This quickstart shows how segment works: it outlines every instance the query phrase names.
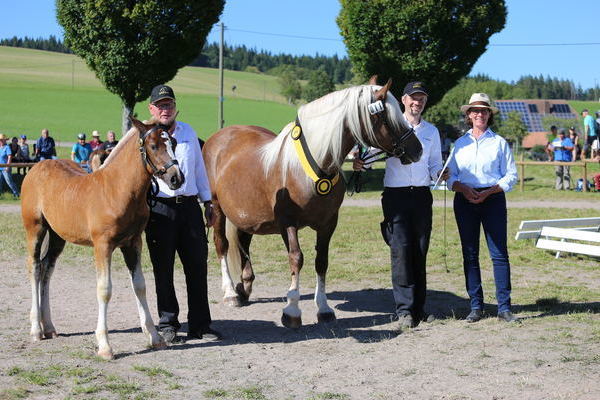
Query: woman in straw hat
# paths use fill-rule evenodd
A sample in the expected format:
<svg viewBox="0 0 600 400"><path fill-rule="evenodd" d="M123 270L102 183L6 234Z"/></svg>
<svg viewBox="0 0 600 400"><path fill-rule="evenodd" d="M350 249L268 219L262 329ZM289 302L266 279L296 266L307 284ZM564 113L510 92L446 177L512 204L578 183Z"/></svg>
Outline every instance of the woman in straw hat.
<svg viewBox="0 0 600 400"><path fill-rule="evenodd" d="M471 128L455 142L455 147L452 158L449 164L450 174L447 184L455 193L454 210L461 241L466 287L470 298L471 312L466 318L467 322L477 322L483 317L484 301L480 270L479 257L480 225L483 228L493 266L498 306L498 318L503 321L514 322L519 320L511 313L511 298L510 266L507 245L507 214L505 192L509 191L517 181L517 172L513 156L506 140L495 133L489 128L498 109L494 107L488 95L484 93L476 93L471 96L469 104L462 106L460 110L465 114L465 121Z"/></svg>

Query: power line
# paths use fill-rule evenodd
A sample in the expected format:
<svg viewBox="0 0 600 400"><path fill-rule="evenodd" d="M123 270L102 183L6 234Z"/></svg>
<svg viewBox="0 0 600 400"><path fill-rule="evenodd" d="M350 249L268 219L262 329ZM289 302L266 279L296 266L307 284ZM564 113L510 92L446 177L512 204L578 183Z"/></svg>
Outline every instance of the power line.
<svg viewBox="0 0 600 400"><path fill-rule="evenodd" d="M499 47L531 47L554 46L596 46L600 45L600 42L578 42L574 43L496 43L489 44L490 46ZM270 32L266 32L246 30L237 29L225 27L225 29L234 32L238 32L255 34L269 36L292 38L314 40L344 42L342 39L319 37L306 36L294 35Z"/></svg>

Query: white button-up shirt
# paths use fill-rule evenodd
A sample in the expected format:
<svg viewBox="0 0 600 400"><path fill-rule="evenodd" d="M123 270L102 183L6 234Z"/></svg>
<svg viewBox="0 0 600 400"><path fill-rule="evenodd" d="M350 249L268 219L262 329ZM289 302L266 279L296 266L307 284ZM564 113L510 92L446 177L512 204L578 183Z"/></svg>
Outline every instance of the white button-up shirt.
<svg viewBox="0 0 600 400"><path fill-rule="evenodd" d="M432 180L436 180L443 166L441 154L440 136L437 128L433 125L425 120L421 119L420 124L413 126L416 135L421 143L423 150L420 160L411 164L403 165L398 157L391 157L387 159L384 180L384 187L391 187L424 186L429 186Z"/></svg>
<svg viewBox="0 0 600 400"><path fill-rule="evenodd" d="M187 196L199 195L198 196L202 202L211 200L211 193L204 162L197 135L193 128L188 124L176 120L176 126L172 136L176 139L177 143L175 151L175 157L179 164L179 168L185 177L185 182L178 190L172 190L160 179L158 179L159 189L158 197L172 197L180 195Z"/></svg>
<svg viewBox="0 0 600 400"><path fill-rule="evenodd" d="M490 187L498 184L504 192L510 191L518 179L516 166L511 149L505 139L494 133L491 129L488 129L477 139L472 135L472 129L456 140L454 149L448 167L450 171L450 177L447 182L447 187L451 188L456 180L472 188Z"/></svg>

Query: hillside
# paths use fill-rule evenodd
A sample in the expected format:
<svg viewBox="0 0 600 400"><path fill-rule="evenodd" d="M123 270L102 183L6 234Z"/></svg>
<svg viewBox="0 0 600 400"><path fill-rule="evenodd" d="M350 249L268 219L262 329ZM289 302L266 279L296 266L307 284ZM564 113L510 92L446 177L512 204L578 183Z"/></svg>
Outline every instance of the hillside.
<svg viewBox="0 0 600 400"><path fill-rule="evenodd" d="M103 134L110 129L120 132L121 107L119 98L106 90L81 59L73 55L26 49L0 46L0 93L3 99L3 108L0 120L0 132L13 136L24 134L31 138L37 138L41 129L47 127L57 140L71 141L78 132L89 133L96 128ZM225 95L224 110L225 124L252 124L266 127L277 132L295 116L296 108L285 104L285 100L278 92L278 85L275 77L266 75L234 71L225 71ZM181 120L193 125L201 137L206 138L217 129L218 101L218 70L198 67L184 67L170 84L177 94ZM141 119L147 117L146 103L139 103L135 110Z"/></svg>

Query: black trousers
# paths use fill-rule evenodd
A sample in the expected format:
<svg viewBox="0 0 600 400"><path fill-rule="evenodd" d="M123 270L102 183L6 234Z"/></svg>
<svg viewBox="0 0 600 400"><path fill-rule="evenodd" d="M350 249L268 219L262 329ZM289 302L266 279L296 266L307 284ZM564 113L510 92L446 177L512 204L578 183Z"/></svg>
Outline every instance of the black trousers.
<svg viewBox="0 0 600 400"><path fill-rule="evenodd" d="M186 281L188 304L188 331L193 332L203 331L208 328L211 322L207 290L207 260L208 248L204 222L201 208L196 198L188 197L181 203L176 203L172 200L158 200L156 204L151 210L150 218L146 228L146 239L152 263L155 280L159 318L159 330L170 326L177 330L181 327L178 319L179 309L173 280L175 253L177 252L182 263Z"/></svg>
<svg viewBox="0 0 600 400"><path fill-rule="evenodd" d="M393 293L396 306L395 312L398 316L410 314L416 319L421 319L424 314L424 310L426 294L426 258L428 250L432 225L432 196L429 187L402 187L394 188L386 187L383 192L382 201L384 220L381 226L383 235L391 249L391 269Z"/></svg>

